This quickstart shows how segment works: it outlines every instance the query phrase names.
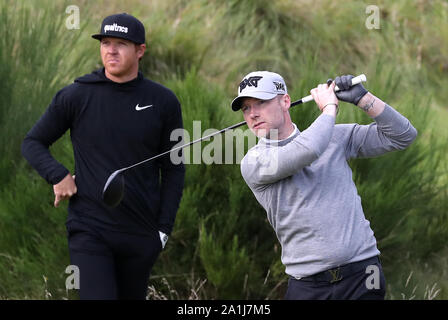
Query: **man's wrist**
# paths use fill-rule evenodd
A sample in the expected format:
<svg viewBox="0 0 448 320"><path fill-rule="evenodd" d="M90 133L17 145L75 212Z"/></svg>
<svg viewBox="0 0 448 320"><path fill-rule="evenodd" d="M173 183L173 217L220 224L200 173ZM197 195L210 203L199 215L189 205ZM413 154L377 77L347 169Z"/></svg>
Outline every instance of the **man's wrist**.
<svg viewBox="0 0 448 320"><path fill-rule="evenodd" d="M328 103L324 105L322 109L322 113L325 114L333 116L336 116L338 112L338 104L333 102L332 103Z"/></svg>
<svg viewBox="0 0 448 320"><path fill-rule="evenodd" d="M375 97L367 94L361 98L358 103L357 106L366 112L368 112L373 108L375 100Z"/></svg>
<svg viewBox="0 0 448 320"><path fill-rule="evenodd" d="M373 118L380 114L384 109L385 105L383 101L372 94L368 93L358 102L357 106L364 111L371 117Z"/></svg>

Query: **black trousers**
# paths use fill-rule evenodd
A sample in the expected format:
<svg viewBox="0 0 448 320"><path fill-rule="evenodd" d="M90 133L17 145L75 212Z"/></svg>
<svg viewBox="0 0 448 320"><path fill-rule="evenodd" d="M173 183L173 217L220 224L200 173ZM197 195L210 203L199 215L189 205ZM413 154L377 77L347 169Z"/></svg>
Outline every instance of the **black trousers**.
<svg viewBox="0 0 448 320"><path fill-rule="evenodd" d="M83 300L106 300L127 299L140 300L146 298L148 282L151 270L162 248L158 232L146 236L115 232L86 225L77 221L69 221L67 225L70 260L71 265L77 266L79 271L79 297Z"/></svg>
<svg viewBox="0 0 448 320"><path fill-rule="evenodd" d="M381 264L378 257L374 257L369 259L353 263L333 269L322 272L315 275L300 279L290 278L288 282L288 288L285 297L288 300L384 300L386 289L385 279Z"/></svg>

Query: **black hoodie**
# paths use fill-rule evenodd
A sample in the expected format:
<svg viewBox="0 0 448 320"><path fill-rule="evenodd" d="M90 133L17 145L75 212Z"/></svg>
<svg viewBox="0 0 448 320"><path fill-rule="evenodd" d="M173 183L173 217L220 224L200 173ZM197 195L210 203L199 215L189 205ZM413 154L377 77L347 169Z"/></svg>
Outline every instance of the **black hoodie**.
<svg viewBox="0 0 448 320"><path fill-rule="evenodd" d="M106 77L102 68L80 78L57 93L45 113L28 133L22 144L22 154L46 181L53 185L61 181L70 171L53 158L48 148L69 129L74 152L77 193L69 201L68 222L73 219L111 230L137 234L145 234L159 230L167 234L171 233L182 194L185 171L183 164L175 165L171 162L169 155L127 171L125 175L125 194L121 203L115 208L107 207L102 200L102 190L109 175L116 170L133 164L172 148L179 141L170 141L170 135L173 130L182 128L182 115L179 101L171 91L159 84L147 79L139 72L137 78L125 83L116 83Z"/></svg>

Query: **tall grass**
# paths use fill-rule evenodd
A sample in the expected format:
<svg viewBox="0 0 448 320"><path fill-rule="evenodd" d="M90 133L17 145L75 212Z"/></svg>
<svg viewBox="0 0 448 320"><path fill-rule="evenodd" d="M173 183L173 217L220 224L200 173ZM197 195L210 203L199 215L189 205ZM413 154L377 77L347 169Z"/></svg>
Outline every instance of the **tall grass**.
<svg viewBox="0 0 448 320"><path fill-rule="evenodd" d="M78 54L72 49L79 45L84 29L69 31L65 28L65 7L61 3L49 10L45 10L37 3L9 1L3 1L0 6L0 74L2 80L0 110L0 143L2 157L0 163L0 259L0 296L8 298L43 298L45 289L55 292L63 279L65 267L68 263L64 227L66 212L63 208L56 209L52 208L52 189L44 180L33 173L20 155L20 145L26 133L43 112L54 94L62 87L70 83L89 62L84 53ZM72 152L68 144L68 140L65 136L52 150L56 157L69 168L73 168ZM41 1L41 5L50 9L50 2ZM65 265L59 265L62 259Z"/></svg>
<svg viewBox="0 0 448 320"><path fill-rule="evenodd" d="M242 120L241 114L231 112L229 104L242 77L255 69L273 70L284 75L293 100L306 95L313 86L339 74L367 74L367 88L409 118L420 134L409 149L375 159L354 160L350 163L366 215L371 222L381 251L388 282L388 299L435 297L439 299L448 297L444 265L448 237L446 142L438 136L438 128L433 127L433 107L445 99L446 91L440 89L447 81L445 74L446 54L447 7L442 0L411 6L408 1L378 2L381 12L381 30L368 30L364 27L366 2L350 1L341 6L332 1L227 1L182 0L142 2L133 0L124 4L118 1L78 2L81 13L81 30L65 29L65 7L73 3L42 1L5 1L0 4L0 74L2 78L0 112L0 229L0 298L19 299L73 299L76 295L65 290L65 267L69 264L64 225L66 208L52 208L52 189L22 159L19 152L24 135L43 112L56 92L75 78L100 66L97 42L89 37L96 32L104 15L119 12L128 12L140 18L147 28L148 50L140 66L145 75L171 88L181 100L185 128L192 137L193 121L201 121L202 132L208 128L223 128ZM280 262L280 246L263 210L241 178L239 165L187 164L186 182L174 229L166 248L156 263L150 281L149 299L228 299L277 299L283 296L286 283L284 268ZM291 111L293 120L303 131L318 115L318 109L310 102ZM55 157L69 168L73 169L73 156L67 135L51 148ZM342 103L338 122L368 123L372 121L355 107ZM202 150L211 142L188 148L189 155ZM234 147L235 142L222 140Z"/></svg>

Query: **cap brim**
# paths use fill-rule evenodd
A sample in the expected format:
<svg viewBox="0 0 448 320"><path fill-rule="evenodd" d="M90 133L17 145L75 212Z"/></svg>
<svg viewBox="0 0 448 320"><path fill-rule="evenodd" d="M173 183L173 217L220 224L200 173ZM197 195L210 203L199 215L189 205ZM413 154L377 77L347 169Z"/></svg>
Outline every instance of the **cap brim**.
<svg viewBox="0 0 448 320"><path fill-rule="evenodd" d="M277 96L277 94L276 93L256 92L255 92L247 94L236 97L232 102L231 105L233 111L238 111L241 107L241 101L245 98L255 98L263 100L270 100Z"/></svg>
<svg viewBox="0 0 448 320"><path fill-rule="evenodd" d="M113 38L117 38L127 40L133 42L137 44L143 44L140 42L138 42L123 36L115 35L109 35L99 34L95 34L91 36L93 38L101 41L101 39L106 37Z"/></svg>

